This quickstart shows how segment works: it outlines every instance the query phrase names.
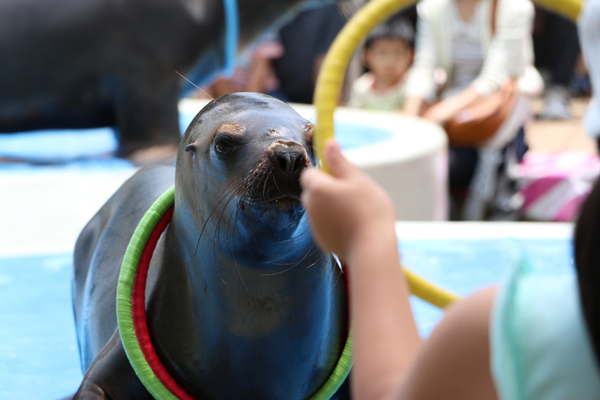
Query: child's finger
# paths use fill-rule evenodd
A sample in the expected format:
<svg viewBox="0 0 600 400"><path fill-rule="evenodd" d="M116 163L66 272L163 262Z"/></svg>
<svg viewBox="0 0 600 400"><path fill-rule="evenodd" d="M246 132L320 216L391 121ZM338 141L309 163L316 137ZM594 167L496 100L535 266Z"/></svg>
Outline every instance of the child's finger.
<svg viewBox="0 0 600 400"><path fill-rule="evenodd" d="M302 171L302 172L300 176L300 184L304 192L305 191L310 187L310 186L313 181L313 177L315 176L317 171L314 167L309 167Z"/></svg>
<svg viewBox="0 0 600 400"><path fill-rule="evenodd" d="M320 185L322 186L323 177L330 179L333 179L326 174L311 167L303 171L300 177L300 183L302 190L300 200L306 209L310 208L311 201L313 188L317 187Z"/></svg>
<svg viewBox="0 0 600 400"><path fill-rule="evenodd" d="M324 184L325 185L329 184L333 178L327 174L312 167L309 167L303 171L300 177L300 183L303 191L307 191L316 186Z"/></svg>
<svg viewBox="0 0 600 400"><path fill-rule="evenodd" d="M339 144L333 139L331 139L326 142L325 149L325 157L330 170L333 176L340 178L348 177L351 173L355 171L356 167L347 160L342 153Z"/></svg>

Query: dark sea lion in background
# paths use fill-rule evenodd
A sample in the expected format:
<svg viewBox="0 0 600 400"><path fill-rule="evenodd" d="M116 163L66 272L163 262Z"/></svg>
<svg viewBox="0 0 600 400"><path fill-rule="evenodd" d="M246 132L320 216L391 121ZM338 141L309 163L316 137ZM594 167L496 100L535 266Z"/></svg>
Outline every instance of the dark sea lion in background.
<svg viewBox="0 0 600 400"><path fill-rule="evenodd" d="M183 82L176 72L201 78L216 73L223 67L225 48L225 13L223 0L149 0L89 1L63 0L56 2L40 0L1 0L0 8L0 132L8 133L41 129L75 129L114 126L119 140L118 155L135 159L145 152L151 155L150 147L171 151L173 156L180 139L177 104ZM305 0L237 0L239 12L239 48L243 48L282 16L299 6Z"/></svg>
<svg viewBox="0 0 600 400"><path fill-rule="evenodd" d="M331 255L323 253L314 243L300 197L299 175L315 158L312 147L312 126L285 103L265 95L247 93L226 95L208 104L195 118L187 130L179 148L176 167L154 167L143 169L126 182L109 200L85 227L76 244L74 262L74 309L81 364L86 373L76 398L146 399L150 397L134 373L125 354L117 328L115 302L118 273L128 241L141 218L153 202L175 182L175 201L173 218L159 241L151 261L146 304L150 334L161 361L180 386L197 399L304 399L319 388L332 372L346 339L348 326L347 294L345 280Z"/></svg>

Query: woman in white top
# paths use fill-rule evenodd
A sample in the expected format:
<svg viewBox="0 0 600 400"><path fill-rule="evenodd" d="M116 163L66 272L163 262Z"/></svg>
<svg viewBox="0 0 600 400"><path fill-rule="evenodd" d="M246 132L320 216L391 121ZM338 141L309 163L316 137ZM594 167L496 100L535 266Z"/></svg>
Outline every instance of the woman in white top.
<svg viewBox="0 0 600 400"><path fill-rule="evenodd" d="M517 89L522 94L535 94L543 91L543 81L533 66L533 48L531 34L534 12L533 6L529 0L497 0L494 10L494 0L424 0L417 6L418 14L415 59L408 76L404 112L409 115L419 115L443 126L462 110L478 100L496 92L511 79L517 79ZM494 187L499 160L498 150L513 141L517 160L526 152L522 126L529 113L525 98L518 96L513 111L483 150L466 147L451 147L449 154L449 184L453 207L450 212L453 219L460 212L465 219L479 219L483 217L484 204L492 202L493 192L487 187ZM492 32L492 17L496 26ZM443 83L438 79L441 75L445 78Z"/></svg>
<svg viewBox="0 0 600 400"><path fill-rule="evenodd" d="M534 13L533 5L527 0L498 0L495 19L495 31L492 38L492 0L423 0L418 7L418 16L415 60L411 69L407 86L407 102L404 109L407 114L420 115L426 103L433 103L436 99L438 88L433 72L440 69L446 71L447 79L441 101L429 108L422 116L442 125L458 112L479 99L495 92L510 79L524 77L528 66L533 64L533 54L531 32ZM527 82L527 79L520 79L519 85L522 90L527 84L540 86L539 82Z"/></svg>

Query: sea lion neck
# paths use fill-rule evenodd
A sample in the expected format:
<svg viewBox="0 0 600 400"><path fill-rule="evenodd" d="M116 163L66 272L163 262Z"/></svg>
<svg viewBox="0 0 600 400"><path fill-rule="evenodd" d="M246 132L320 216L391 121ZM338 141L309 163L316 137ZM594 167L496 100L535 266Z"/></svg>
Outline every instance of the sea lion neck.
<svg viewBox="0 0 600 400"><path fill-rule="evenodd" d="M190 388L190 393L212 398L239 398L244 396L222 382L243 382L243 387L257 387L264 391L264 380L277 383L281 388L272 388L284 398L290 393L297 393L292 398L304 398L315 388L323 384L337 359L335 354L322 355L322 348L339 349L347 324L345 284L340 271L330 257L313 246L306 249L303 257L273 273L248 267L229 259L207 256L202 249L208 247L207 243L200 243L197 254L175 251L183 241L179 236L180 232L173 220L167 231L159 254L162 258L159 275L147 312L151 335L161 347L156 350L164 364L182 385ZM279 363L282 354L297 354L299 348L304 349L302 358L293 363L285 362ZM302 384L292 388L286 385L302 376L306 377ZM250 366L261 374L243 372ZM219 365L219 369L202 367L207 365ZM257 392L256 398L265 398L263 392ZM274 251L285 252L283 247ZM230 380L220 379L226 375Z"/></svg>
<svg viewBox="0 0 600 400"><path fill-rule="evenodd" d="M260 272L273 274L284 270L301 260L305 262L313 256L307 257L308 253L322 257L323 253L315 244L310 229L307 216L301 206L282 206L278 211L275 205L253 206L242 204L235 204L224 207L208 207L201 210L191 207L176 195L173 217L167 232L168 239L173 245L168 247L174 254L169 255L168 259L180 260L184 267L189 270L201 269L208 262L220 265L236 264L243 268L254 269Z"/></svg>

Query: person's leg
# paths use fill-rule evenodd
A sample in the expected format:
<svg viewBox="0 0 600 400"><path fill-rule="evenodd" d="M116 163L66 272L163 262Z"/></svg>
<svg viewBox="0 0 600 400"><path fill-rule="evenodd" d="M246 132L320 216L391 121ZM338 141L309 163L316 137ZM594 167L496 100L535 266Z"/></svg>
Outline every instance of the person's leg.
<svg viewBox="0 0 600 400"><path fill-rule="evenodd" d="M521 162L525 154L528 150L529 148L525 140L525 134L524 127L521 127L514 140L514 144L516 152L516 156L517 162Z"/></svg>
<svg viewBox="0 0 600 400"><path fill-rule="evenodd" d="M478 152L475 148L449 147L449 182L450 208L449 212L451 220L457 220L461 218L463 204L467 196L468 190L478 162Z"/></svg>
<svg viewBox="0 0 600 400"><path fill-rule="evenodd" d="M478 153L476 149L472 148L454 147L450 147L449 152L449 185L451 190L464 190L468 189L470 183L477 165L478 157Z"/></svg>
<svg viewBox="0 0 600 400"><path fill-rule="evenodd" d="M551 84L567 88L570 83L580 50L577 29L575 23L556 13L549 12L548 16L550 32L549 33L549 41L552 45L554 51L552 55L551 70Z"/></svg>
<svg viewBox="0 0 600 400"><path fill-rule="evenodd" d="M551 45L549 57L550 81L545 96L546 107L542 117L548 119L567 119L572 117L568 107L570 99L570 94L568 90L569 84L572 78L579 51L579 43L576 24L553 12L547 12L547 40Z"/></svg>

